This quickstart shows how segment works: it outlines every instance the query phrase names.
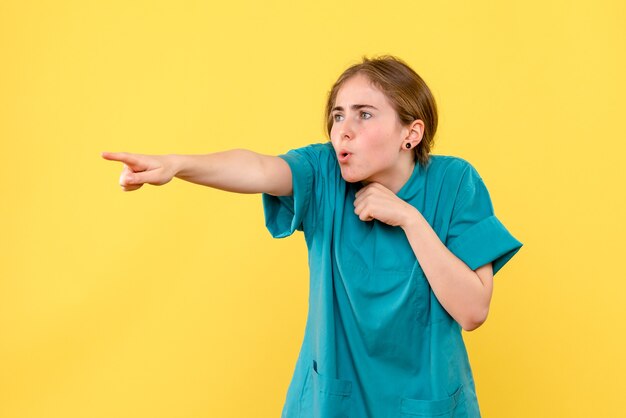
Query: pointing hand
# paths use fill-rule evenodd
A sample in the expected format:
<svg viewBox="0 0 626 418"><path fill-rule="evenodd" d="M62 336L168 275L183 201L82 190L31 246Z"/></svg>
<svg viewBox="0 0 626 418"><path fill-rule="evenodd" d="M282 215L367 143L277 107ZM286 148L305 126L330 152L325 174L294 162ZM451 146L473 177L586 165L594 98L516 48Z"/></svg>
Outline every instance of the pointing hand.
<svg viewBox="0 0 626 418"><path fill-rule="evenodd" d="M172 156L168 155L151 155L135 154L123 152L102 152L101 156L105 159L124 163L124 168L120 176L119 183L124 191L133 191L140 188L145 182L154 185L163 185L169 182L176 174L175 168L172 160Z"/></svg>

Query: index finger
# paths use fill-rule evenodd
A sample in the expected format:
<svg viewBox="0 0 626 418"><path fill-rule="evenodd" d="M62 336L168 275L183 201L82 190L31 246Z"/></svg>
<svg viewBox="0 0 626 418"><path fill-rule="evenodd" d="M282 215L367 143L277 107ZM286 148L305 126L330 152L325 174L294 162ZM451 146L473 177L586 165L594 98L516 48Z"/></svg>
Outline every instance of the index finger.
<svg viewBox="0 0 626 418"><path fill-rule="evenodd" d="M122 162L131 165L135 165L139 164L139 159L131 154L124 152L102 152L101 155L104 159Z"/></svg>
<svg viewBox="0 0 626 418"><path fill-rule="evenodd" d="M370 188L371 188L371 185L375 183L369 183L363 186L355 193L355 197L361 194Z"/></svg>

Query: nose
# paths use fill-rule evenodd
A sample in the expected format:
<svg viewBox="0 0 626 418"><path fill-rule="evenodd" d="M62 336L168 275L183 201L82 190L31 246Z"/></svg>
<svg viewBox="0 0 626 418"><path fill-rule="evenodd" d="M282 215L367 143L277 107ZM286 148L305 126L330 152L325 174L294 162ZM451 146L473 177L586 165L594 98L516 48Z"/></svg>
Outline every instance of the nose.
<svg viewBox="0 0 626 418"><path fill-rule="evenodd" d="M339 132L341 140L346 139L351 139L355 136L354 135L352 124L347 117L342 121Z"/></svg>

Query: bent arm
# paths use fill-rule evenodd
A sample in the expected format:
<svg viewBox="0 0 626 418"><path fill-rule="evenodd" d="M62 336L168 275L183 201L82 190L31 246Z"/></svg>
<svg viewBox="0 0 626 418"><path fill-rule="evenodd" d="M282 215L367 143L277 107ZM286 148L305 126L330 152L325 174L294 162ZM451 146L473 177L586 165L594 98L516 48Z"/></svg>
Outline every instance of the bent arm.
<svg viewBox="0 0 626 418"><path fill-rule="evenodd" d="M402 227L434 293L441 304L446 310L462 327L466 331L474 330L483 324L487 318L493 290L493 270L492 263L485 264L473 271L460 259L447 248L423 216L416 210L412 210L412 215L406 218L411 220L405 222Z"/></svg>
<svg viewBox="0 0 626 418"><path fill-rule="evenodd" d="M276 196L287 196L292 194L293 190L291 168L281 157L260 154L252 151L240 149L226 151L202 155L183 155L175 154L171 155L175 168L175 177L194 183L231 192L244 193L266 193Z"/></svg>

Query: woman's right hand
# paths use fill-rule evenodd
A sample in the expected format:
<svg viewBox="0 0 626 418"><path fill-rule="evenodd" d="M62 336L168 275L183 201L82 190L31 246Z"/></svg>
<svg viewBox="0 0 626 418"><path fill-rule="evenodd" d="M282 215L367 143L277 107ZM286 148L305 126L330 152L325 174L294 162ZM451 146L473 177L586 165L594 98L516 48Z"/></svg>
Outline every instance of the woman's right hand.
<svg viewBox="0 0 626 418"><path fill-rule="evenodd" d="M124 191L133 191L140 188L145 182L154 185L163 185L169 182L177 174L172 155L151 155L135 154L123 152L102 152L101 156L105 159L124 163L124 168L120 176L119 183Z"/></svg>

